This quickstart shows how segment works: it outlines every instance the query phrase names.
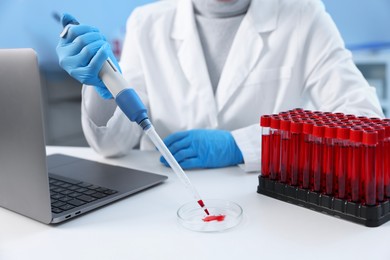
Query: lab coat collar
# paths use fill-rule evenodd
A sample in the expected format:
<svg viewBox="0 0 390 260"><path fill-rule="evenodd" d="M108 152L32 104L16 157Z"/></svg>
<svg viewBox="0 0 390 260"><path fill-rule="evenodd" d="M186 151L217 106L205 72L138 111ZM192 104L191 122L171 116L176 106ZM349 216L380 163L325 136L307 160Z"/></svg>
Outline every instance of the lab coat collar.
<svg viewBox="0 0 390 260"><path fill-rule="evenodd" d="M192 2L191 0L178 0L177 5L175 18L171 35L173 39L183 39L188 35L194 31L196 31L196 25L194 21L195 18L194 14Z"/></svg>
<svg viewBox="0 0 390 260"><path fill-rule="evenodd" d="M252 0L250 7L247 14L247 18L251 20L258 33L264 33L272 31L277 28L278 15L274 15L278 13L279 0Z"/></svg>
<svg viewBox="0 0 390 260"><path fill-rule="evenodd" d="M271 32L277 27L278 7L278 0L252 0L251 5L238 30L232 45L224 67L221 76L217 90L216 97L218 112L220 112L229 104L229 100L236 95L237 91L240 90L245 80L251 72L266 49L264 47L264 35Z"/></svg>
<svg viewBox="0 0 390 260"><path fill-rule="evenodd" d="M192 101L199 106L208 107L208 109L199 110L194 120L200 122L204 122L207 117L209 127L214 128L218 127L217 112L217 108L215 99L203 51L196 25L195 16L193 9L193 5L191 0L178 0L175 19L174 22L171 37L175 40L177 55L182 70L190 84L190 91L197 97ZM199 111L205 111L202 113Z"/></svg>
<svg viewBox="0 0 390 260"><path fill-rule="evenodd" d="M277 26L278 16L274 14L277 13L278 8L279 4L279 0L252 0L252 1L247 13L247 16L251 21L256 29L257 32L262 33L273 31ZM171 35L175 39L184 39L187 35L196 30L196 24L190 20L194 21L194 15L192 1L190 0L178 0L177 7L176 15Z"/></svg>
<svg viewBox="0 0 390 260"><path fill-rule="evenodd" d="M172 29L171 36L178 43L177 47L178 59L184 73L192 86L195 87L205 106L209 107L210 127L217 127L217 115L226 105L239 88L259 59L264 46L263 40L261 34L273 31L277 26L277 13L279 0L252 0L251 5L238 30L225 64L219 83L215 98L212 88L202 48L196 26L192 2L191 0L178 0L175 18Z"/></svg>

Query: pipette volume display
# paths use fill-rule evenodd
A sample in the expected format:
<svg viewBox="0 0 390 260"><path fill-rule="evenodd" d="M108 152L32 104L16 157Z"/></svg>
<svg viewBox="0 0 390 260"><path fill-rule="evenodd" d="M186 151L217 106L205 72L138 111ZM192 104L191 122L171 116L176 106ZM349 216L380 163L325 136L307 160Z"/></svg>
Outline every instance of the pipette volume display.
<svg viewBox="0 0 390 260"><path fill-rule="evenodd" d="M166 160L174 172L179 178L185 186L192 194L201 208L202 208L208 216L209 212L199 194L185 173L156 132L148 117L146 108L137 94L133 89L128 87L128 84L111 60L107 59L104 63L99 73L99 76L107 88L113 96L118 106L130 121L135 122L141 127ZM69 24L65 25L60 37L65 38L70 26L77 24L80 24L75 20L71 20Z"/></svg>

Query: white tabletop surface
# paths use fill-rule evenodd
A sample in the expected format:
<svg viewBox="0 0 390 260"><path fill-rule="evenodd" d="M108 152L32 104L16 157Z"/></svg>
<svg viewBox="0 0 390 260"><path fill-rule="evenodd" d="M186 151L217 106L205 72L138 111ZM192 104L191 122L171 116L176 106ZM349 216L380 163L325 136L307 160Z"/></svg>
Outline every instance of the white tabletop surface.
<svg viewBox="0 0 390 260"><path fill-rule="evenodd" d="M176 211L183 204L189 201L191 197L178 179L170 170L159 163L157 152L147 152L133 151L126 157L118 159L104 159L88 148L66 147L47 147L47 154L61 153L149 171L170 176L165 183L59 225L46 225L4 209L0 208L0 259L159 259L210 259L214 260L241 259L370 259L390 259L390 222L373 229L270 198L257 193L258 173L246 173L237 167L209 170L186 171L189 177L204 199L215 198L231 200L241 205L244 211L243 221L236 227L228 231L217 233L202 233L187 230L179 225L176 218Z"/></svg>

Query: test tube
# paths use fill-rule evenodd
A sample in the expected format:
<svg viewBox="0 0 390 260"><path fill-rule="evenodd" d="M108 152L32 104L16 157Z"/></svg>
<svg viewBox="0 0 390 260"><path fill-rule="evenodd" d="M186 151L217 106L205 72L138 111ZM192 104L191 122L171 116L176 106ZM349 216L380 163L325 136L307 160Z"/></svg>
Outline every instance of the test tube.
<svg viewBox="0 0 390 260"><path fill-rule="evenodd" d="M388 199L390 196L390 119L388 122L388 119L384 119L382 123L382 125L385 129L384 149L383 155L384 165L384 179L385 191L385 195Z"/></svg>
<svg viewBox="0 0 390 260"><path fill-rule="evenodd" d="M313 144L312 149L313 147L312 160L313 182L313 190L316 191L321 191L321 181L322 169L323 145L323 141L324 131L325 127L321 124L318 124L313 126Z"/></svg>
<svg viewBox="0 0 390 260"><path fill-rule="evenodd" d="M301 121L295 120L297 121L292 121L290 125L291 135L290 152L291 160L290 158L291 172L291 185L296 186L299 184L300 164L300 155L301 155L300 151L302 142L302 132L303 124Z"/></svg>
<svg viewBox="0 0 390 260"><path fill-rule="evenodd" d="M291 178L290 173L290 160L291 156L290 145L290 141L291 137L290 132L290 119L286 118L283 118L280 123L281 135L281 160L280 177L280 181L284 183L289 183Z"/></svg>
<svg viewBox="0 0 390 260"><path fill-rule="evenodd" d="M349 133L350 129L345 125L341 125L337 127L336 134L337 136L335 144L335 177L337 181L336 185L337 193L337 197L342 199L346 198L346 189L347 169L347 165L348 143Z"/></svg>
<svg viewBox="0 0 390 260"><path fill-rule="evenodd" d="M376 176L377 201L381 202L384 201L384 150L385 128L378 126L372 128L377 132L378 136L378 141L376 149L376 159L375 161L376 167L375 178ZM379 119L374 118L377 120Z"/></svg>
<svg viewBox="0 0 390 260"><path fill-rule="evenodd" d="M350 142L351 158L347 158L352 162L349 166L348 172L350 173L351 199L354 202L359 202L363 196L363 190L362 184L364 179L363 176L364 170L363 172L362 161L363 157L362 148L362 138L363 130L359 127L353 127L350 131Z"/></svg>
<svg viewBox="0 0 390 260"><path fill-rule="evenodd" d="M269 115L263 115L260 120L260 124L262 128L262 142L261 147L262 145L261 156L261 175L264 177L269 177L270 173L270 162L271 164L270 155L271 136L270 132L271 118Z"/></svg>
<svg viewBox="0 0 390 260"><path fill-rule="evenodd" d="M378 132L371 130L363 130L363 144L364 158L363 157L364 164L364 200L367 205L375 205L376 201L376 159L378 140Z"/></svg>
<svg viewBox="0 0 390 260"><path fill-rule="evenodd" d="M280 119L278 115L272 115L271 118L271 125L270 123L271 131L270 150L271 154L270 175L270 179L274 180L278 180L280 175L280 144L281 140L280 133Z"/></svg>
<svg viewBox="0 0 390 260"><path fill-rule="evenodd" d="M325 179L325 189L325 193L329 195L333 195L335 186L334 184L335 180L334 175L334 161L335 139L337 136L337 130L336 126L332 125L328 125L325 127L324 138L324 144L323 165L324 163L323 171Z"/></svg>
<svg viewBox="0 0 390 260"><path fill-rule="evenodd" d="M306 189L308 189L312 187L313 180L312 175L311 167L312 157L312 147L313 139L312 132L314 123L313 121L309 121L304 123L303 127L304 139L303 152L302 152L304 160L303 163L303 172L302 187Z"/></svg>

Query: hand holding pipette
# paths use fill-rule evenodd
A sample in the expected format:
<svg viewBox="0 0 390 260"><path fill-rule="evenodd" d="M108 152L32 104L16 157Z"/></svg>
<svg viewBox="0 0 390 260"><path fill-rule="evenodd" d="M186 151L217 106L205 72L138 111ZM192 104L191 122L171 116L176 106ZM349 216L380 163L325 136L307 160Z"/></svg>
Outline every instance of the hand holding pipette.
<svg viewBox="0 0 390 260"><path fill-rule="evenodd" d="M196 189L191 183L189 179L163 142L155 130L148 117L147 110L134 89L128 87L128 84L122 76L115 58L108 44L98 30L92 27L83 25L79 25L78 21L72 16L66 14L60 19L64 28L60 35L61 39L57 49L57 53L59 57L61 66L73 77L82 83L95 86L103 98L114 98L118 106L131 121L136 123L141 127L161 153L176 174L206 213L208 216L209 213ZM80 42L86 44L80 46ZM77 42L74 41L79 38Z"/></svg>

